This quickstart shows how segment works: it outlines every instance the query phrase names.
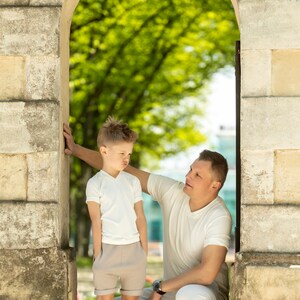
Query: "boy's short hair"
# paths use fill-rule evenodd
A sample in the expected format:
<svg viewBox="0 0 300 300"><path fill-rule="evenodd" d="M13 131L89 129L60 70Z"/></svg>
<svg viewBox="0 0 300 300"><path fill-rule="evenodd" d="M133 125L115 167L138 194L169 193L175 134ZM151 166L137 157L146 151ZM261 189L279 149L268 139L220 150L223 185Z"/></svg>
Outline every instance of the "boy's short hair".
<svg viewBox="0 0 300 300"><path fill-rule="evenodd" d="M99 131L97 138L97 143L98 147L105 145L106 143L113 142L122 142L122 141L134 143L138 137L138 134L134 131L129 128L128 124L124 123L113 118L113 117L109 116Z"/></svg>
<svg viewBox="0 0 300 300"><path fill-rule="evenodd" d="M228 171L228 165L227 161L220 153L208 150L204 150L200 153L199 158L199 160L208 161L212 162L211 163L211 167L214 174L217 178L217 180L221 182L221 187L222 187L226 179Z"/></svg>

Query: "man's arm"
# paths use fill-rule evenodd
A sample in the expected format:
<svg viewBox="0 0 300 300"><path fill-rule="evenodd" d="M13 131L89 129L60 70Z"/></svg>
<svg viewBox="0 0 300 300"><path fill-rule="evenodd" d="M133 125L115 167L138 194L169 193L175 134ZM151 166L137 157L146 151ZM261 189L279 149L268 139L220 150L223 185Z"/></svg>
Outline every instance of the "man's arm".
<svg viewBox="0 0 300 300"><path fill-rule="evenodd" d="M161 287L164 292L168 292L176 290L186 285L190 284L194 284L209 285L213 283L219 272L226 258L227 248L223 246L210 245L204 248L202 256L202 260L200 264L185 272L178 276L168 280L162 281Z"/></svg>
<svg viewBox="0 0 300 300"><path fill-rule="evenodd" d="M63 129L63 133L65 138L66 146L65 150L65 154L74 156L84 161L91 166L97 169L101 169L103 165L101 154L98 152L81 146L75 143L70 129L68 125L64 124ZM148 180L150 173L140 170L129 165L125 170L125 171L137 177L140 181L143 192L148 193L147 186Z"/></svg>

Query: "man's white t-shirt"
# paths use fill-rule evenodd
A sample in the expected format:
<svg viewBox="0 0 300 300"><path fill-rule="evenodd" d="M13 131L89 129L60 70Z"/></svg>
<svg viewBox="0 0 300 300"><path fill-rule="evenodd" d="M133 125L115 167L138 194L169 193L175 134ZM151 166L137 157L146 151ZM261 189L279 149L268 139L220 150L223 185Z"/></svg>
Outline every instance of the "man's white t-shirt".
<svg viewBox="0 0 300 300"><path fill-rule="evenodd" d="M226 247L228 250L230 240L231 224L231 216L223 200L219 196L206 206L192 213L189 206L189 196L183 192L184 183L163 176L151 174L148 180L148 192L154 199L158 201L162 209L164 230L163 256L164 262L164 280L169 279L177 276L200 263L203 249L209 245L218 245ZM216 281L221 290L228 284L227 271L225 263L222 269Z"/></svg>
<svg viewBox="0 0 300 300"><path fill-rule="evenodd" d="M139 180L134 176L125 172L121 171L116 178L101 170L88 181L86 189L86 202L93 201L101 205L102 235L102 242L107 244L120 245L130 244L139 241L140 239L136 224L136 214L134 208L135 203L142 200L142 195L141 186Z"/></svg>

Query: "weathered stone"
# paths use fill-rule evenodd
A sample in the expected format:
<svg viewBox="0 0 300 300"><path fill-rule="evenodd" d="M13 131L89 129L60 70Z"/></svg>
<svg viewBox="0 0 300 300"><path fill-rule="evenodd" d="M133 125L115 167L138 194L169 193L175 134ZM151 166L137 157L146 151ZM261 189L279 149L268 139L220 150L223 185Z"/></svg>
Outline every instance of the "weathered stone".
<svg viewBox="0 0 300 300"><path fill-rule="evenodd" d="M275 159L274 182L274 197L276 203L291 204L300 204L300 150L277 150L275 153Z"/></svg>
<svg viewBox="0 0 300 300"><path fill-rule="evenodd" d="M59 82L59 59L55 57L31 57L27 59L27 71L26 94L26 100L58 100L59 94L59 90L58 86Z"/></svg>
<svg viewBox="0 0 300 300"><path fill-rule="evenodd" d="M38 152L27 155L28 169L28 201L58 201L59 184L58 167L58 156L57 152Z"/></svg>
<svg viewBox="0 0 300 300"><path fill-rule="evenodd" d="M300 148L300 126L300 97L288 97L286 98L243 98L241 102L241 150L267 150L293 148Z"/></svg>
<svg viewBox="0 0 300 300"><path fill-rule="evenodd" d="M273 50L272 53L272 95L277 96L300 96L300 87L299 83L300 73L300 50L290 49L286 50Z"/></svg>
<svg viewBox="0 0 300 300"><path fill-rule="evenodd" d="M27 194L27 166L26 159L25 155L21 154L15 155L10 155L0 154L0 162L1 160L0 169L0 187L1 185L0 194L0 200L26 200Z"/></svg>
<svg viewBox="0 0 300 300"><path fill-rule="evenodd" d="M0 56L0 80L1 84L0 95L0 100L15 99L22 99L25 95L25 87L26 83L25 74L25 58L20 56Z"/></svg>
<svg viewBox="0 0 300 300"><path fill-rule="evenodd" d="M53 102L39 102L26 103L22 102L15 102L11 103L7 102L0 102L0 152L5 153L25 153L37 151L57 151L58 149L59 134L58 129L58 104Z"/></svg>
<svg viewBox="0 0 300 300"><path fill-rule="evenodd" d="M30 1L31 0L1 0L0 4L0 8L2 6L25 6L29 5Z"/></svg>
<svg viewBox="0 0 300 300"><path fill-rule="evenodd" d="M269 300L298 299L299 292L300 268L300 256L296 254L287 254L283 253L277 254L251 253L237 253L234 268L231 269L231 273L235 273L231 277L232 279L231 284L230 299L239 300Z"/></svg>
<svg viewBox="0 0 300 300"><path fill-rule="evenodd" d="M259 252L283 252L296 253L300 252L300 241L299 237L300 227L300 220L299 216L300 212L300 206L288 206L278 205L274 206L262 205L242 205L241 214L241 252L248 252L254 251Z"/></svg>
<svg viewBox="0 0 300 300"><path fill-rule="evenodd" d="M300 3L299 1L281 0L263 0L265 1L257 0L238 0L240 20L241 42L242 49L277 49L300 48L300 26L299 19Z"/></svg>
<svg viewBox="0 0 300 300"><path fill-rule="evenodd" d="M241 53L241 79L241 95L244 97L262 96L266 96L270 95L271 85L271 50L242 50Z"/></svg>
<svg viewBox="0 0 300 300"><path fill-rule="evenodd" d="M1 202L0 209L1 220L0 223L0 249L25 249L29 248L34 249L52 247L59 245L58 207L56 203L29 203L21 202L17 203L13 202Z"/></svg>
<svg viewBox="0 0 300 300"><path fill-rule="evenodd" d="M4 8L0 9L0 54L11 55L47 56L49 55L58 56L59 48L59 39L58 35L59 31L59 19L60 9L55 7L34 8L26 7L16 8Z"/></svg>
<svg viewBox="0 0 300 300"><path fill-rule="evenodd" d="M31 249L17 250L0 250L0 299L11 300L19 299L26 300L32 300L36 299L43 300L59 300L76 299L76 286L68 285L68 282L73 282L76 277L76 269L74 266L75 258L70 249L64 250L56 248L48 248L35 250Z"/></svg>
<svg viewBox="0 0 300 300"><path fill-rule="evenodd" d="M241 200L242 204L273 204L274 199L273 190L273 183L274 161L274 151L243 151L241 157L242 155L241 164L241 175L242 179L241 194Z"/></svg>
<svg viewBox="0 0 300 300"><path fill-rule="evenodd" d="M33 6L62 6L62 5L64 1L66 2L66 0L34 0L30 0L30 5Z"/></svg>

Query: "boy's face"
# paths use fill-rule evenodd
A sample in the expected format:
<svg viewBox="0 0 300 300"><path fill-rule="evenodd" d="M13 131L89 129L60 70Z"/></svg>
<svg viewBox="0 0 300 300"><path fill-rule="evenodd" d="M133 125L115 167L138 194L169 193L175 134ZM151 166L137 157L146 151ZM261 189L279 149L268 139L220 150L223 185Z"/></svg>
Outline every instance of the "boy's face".
<svg viewBox="0 0 300 300"><path fill-rule="evenodd" d="M105 146L100 147L100 152L102 155L104 166L108 171L119 171L117 172L124 170L128 165L130 161L130 157L132 153L134 143L130 142L125 142L121 141L123 142L106 143L108 144Z"/></svg>

